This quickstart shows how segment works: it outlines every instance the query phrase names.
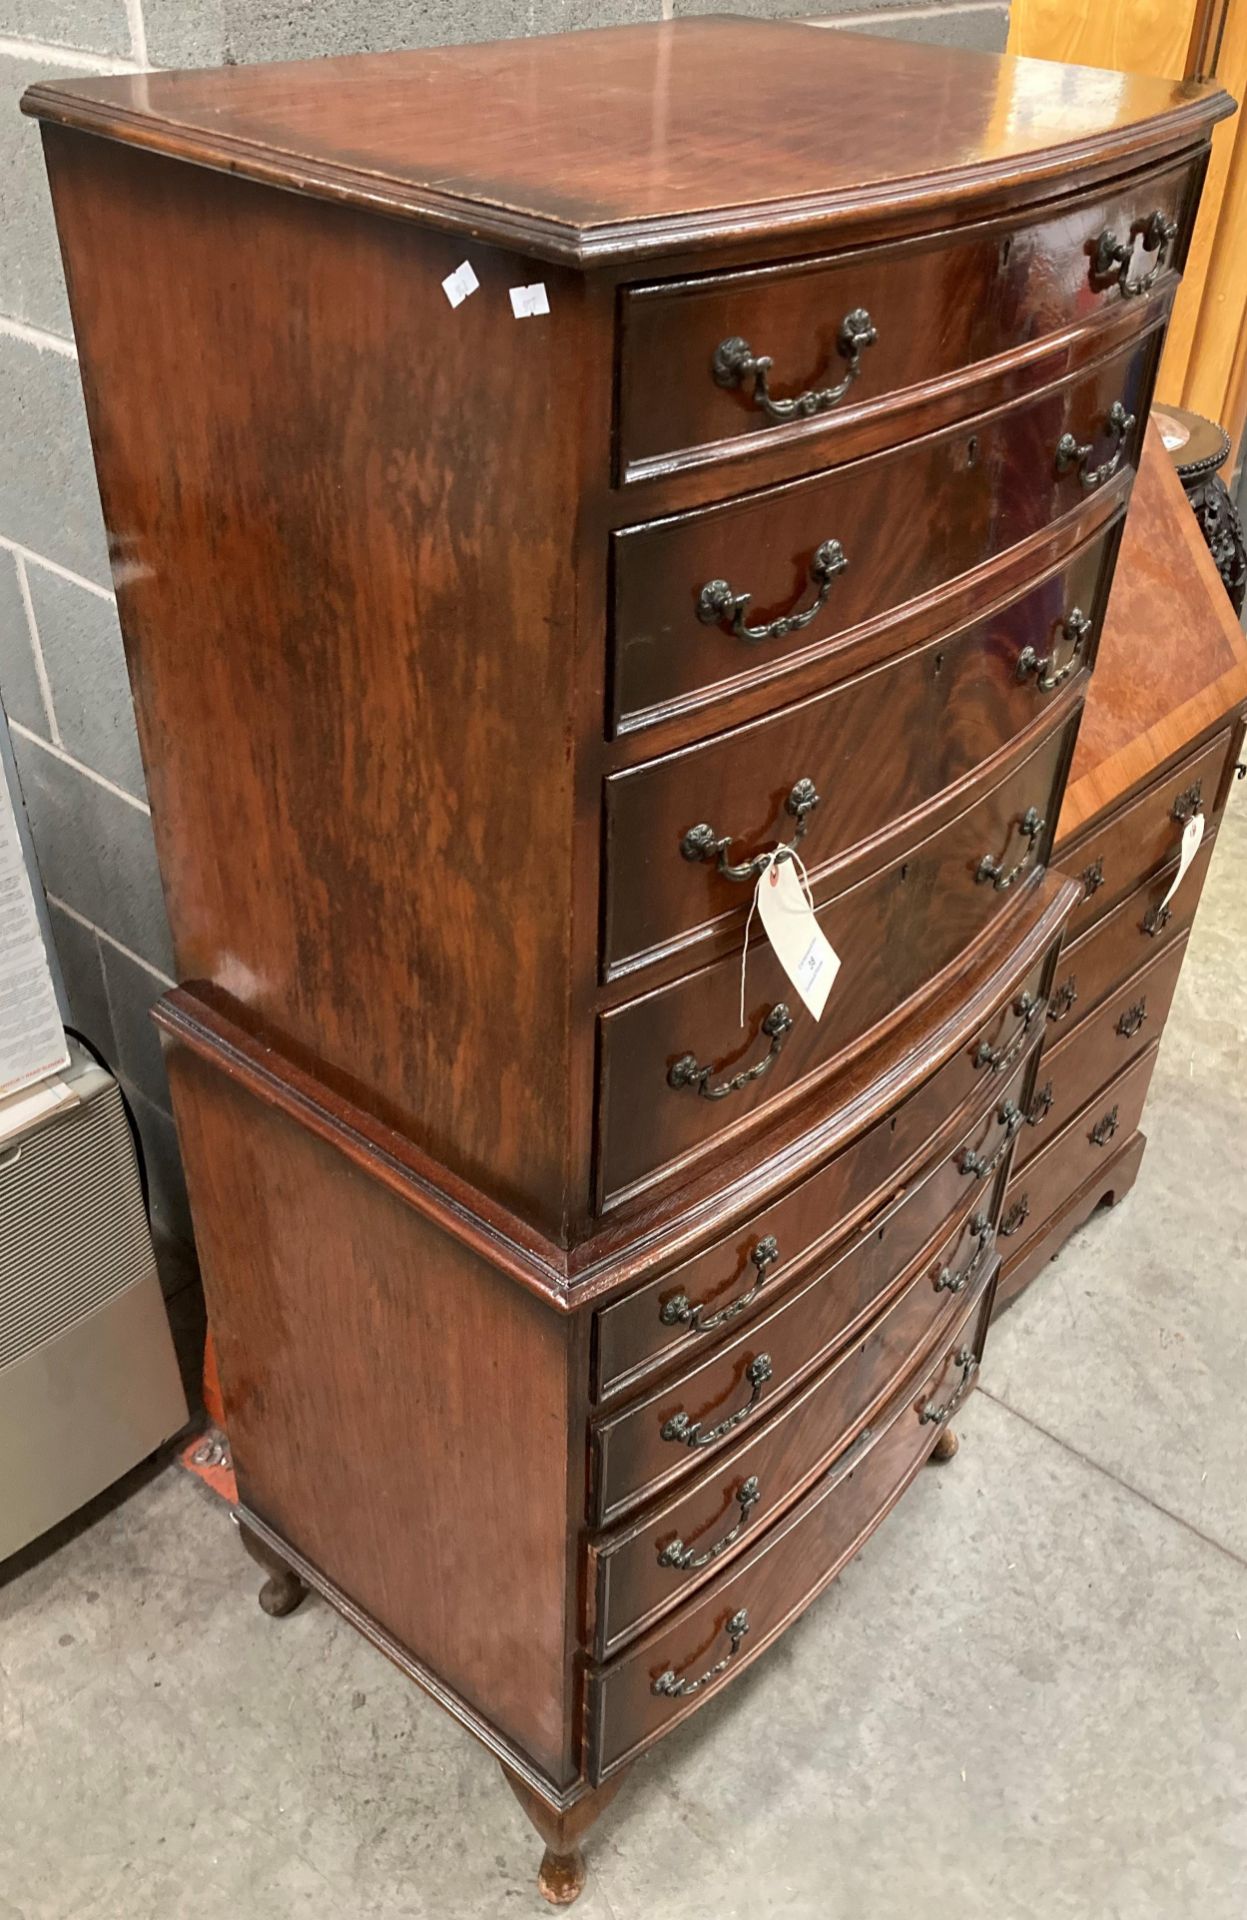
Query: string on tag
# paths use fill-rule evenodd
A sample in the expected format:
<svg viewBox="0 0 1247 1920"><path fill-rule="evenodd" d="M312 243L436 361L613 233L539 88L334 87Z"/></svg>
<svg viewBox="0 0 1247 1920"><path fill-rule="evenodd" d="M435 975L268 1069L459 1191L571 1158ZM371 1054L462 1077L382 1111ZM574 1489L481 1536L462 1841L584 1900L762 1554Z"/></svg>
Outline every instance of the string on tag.
<svg viewBox="0 0 1247 1920"><path fill-rule="evenodd" d="M741 1029L745 1027L745 1003L748 948L750 931L762 885L782 854L792 861L811 910L815 909L807 870L804 862L794 846L782 843L765 857L755 885L745 926L741 960L739 1022Z"/></svg>

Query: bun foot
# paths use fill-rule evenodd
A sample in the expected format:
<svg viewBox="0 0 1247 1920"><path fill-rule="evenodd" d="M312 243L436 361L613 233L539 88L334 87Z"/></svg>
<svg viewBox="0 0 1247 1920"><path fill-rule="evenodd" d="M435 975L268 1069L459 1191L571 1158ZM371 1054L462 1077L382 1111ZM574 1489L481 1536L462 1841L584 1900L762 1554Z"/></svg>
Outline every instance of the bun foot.
<svg viewBox="0 0 1247 1920"><path fill-rule="evenodd" d="M260 1607L269 1617L282 1618L294 1612L307 1596L309 1589L301 1578L272 1548L247 1526L246 1522L238 1517L237 1524L242 1544L250 1557L268 1576L261 1587L258 1597Z"/></svg>
<svg viewBox="0 0 1247 1920"><path fill-rule="evenodd" d="M547 1902L557 1906L567 1906L575 1902L583 1890L586 1879L586 1867L583 1853L578 1849L568 1854L558 1854L547 1847L538 1872L537 1881L538 1889Z"/></svg>
<svg viewBox="0 0 1247 1920"><path fill-rule="evenodd" d="M932 1450L930 1458L934 1461L943 1462L952 1458L959 1449L959 1437L951 1427L944 1426L941 1431Z"/></svg>
<svg viewBox="0 0 1247 1920"><path fill-rule="evenodd" d="M295 1611L307 1596L308 1589L299 1577L289 1569L269 1576L262 1585L258 1597L259 1606L268 1616L276 1618L284 1617Z"/></svg>

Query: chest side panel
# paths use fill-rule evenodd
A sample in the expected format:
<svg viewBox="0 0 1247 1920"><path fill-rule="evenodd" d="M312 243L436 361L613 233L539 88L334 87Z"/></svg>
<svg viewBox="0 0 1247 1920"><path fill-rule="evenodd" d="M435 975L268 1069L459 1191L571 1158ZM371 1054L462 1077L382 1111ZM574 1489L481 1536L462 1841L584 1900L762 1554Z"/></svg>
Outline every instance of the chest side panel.
<svg viewBox="0 0 1247 1920"><path fill-rule="evenodd" d="M573 1326L421 1218L360 1165L232 1084L225 1072L175 1048L169 1066L242 1501L433 1675L558 1782L574 1771L567 1651L572 1580L567 1502L583 1498L580 1483L569 1486L569 1380L574 1361Z"/></svg>
<svg viewBox="0 0 1247 1920"><path fill-rule="evenodd" d="M328 206L49 129L49 157L179 975L212 982L330 1083L356 1091L443 1162L557 1231L564 1210L573 746L568 720L576 669L576 506L596 427L609 431L609 340L597 366L581 278L349 209ZM550 312L515 319L508 288L544 281ZM456 308L441 285L467 254L480 285Z"/></svg>

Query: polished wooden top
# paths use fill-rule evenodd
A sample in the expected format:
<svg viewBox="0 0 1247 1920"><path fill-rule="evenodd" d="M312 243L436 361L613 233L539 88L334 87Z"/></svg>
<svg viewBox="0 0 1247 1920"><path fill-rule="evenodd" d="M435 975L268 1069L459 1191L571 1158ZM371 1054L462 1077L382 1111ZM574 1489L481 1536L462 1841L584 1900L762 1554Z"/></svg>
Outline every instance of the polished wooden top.
<svg viewBox="0 0 1247 1920"><path fill-rule="evenodd" d="M1058 846L1247 702L1247 643L1154 421L1148 427L1058 831Z"/></svg>
<svg viewBox="0 0 1247 1920"><path fill-rule="evenodd" d="M712 17L468 46L280 64L39 83L22 101L30 114L324 197L348 199L569 262L622 259L742 239L752 233L821 229L865 219L883 229L900 208L990 202L992 194L1067 186L1081 169L1116 165L1199 141L1233 103L1213 84L1170 81L826 31L795 23Z"/></svg>

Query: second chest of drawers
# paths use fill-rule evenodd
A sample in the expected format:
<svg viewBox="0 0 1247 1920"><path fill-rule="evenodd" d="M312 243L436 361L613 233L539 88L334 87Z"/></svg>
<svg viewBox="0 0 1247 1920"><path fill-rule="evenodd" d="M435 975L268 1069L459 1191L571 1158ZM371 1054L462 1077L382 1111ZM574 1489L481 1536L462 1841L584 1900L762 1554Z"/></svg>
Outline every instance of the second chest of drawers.
<svg viewBox="0 0 1247 1920"><path fill-rule="evenodd" d="M1119 1201L1136 1181L1145 1142L1139 1127L1152 1072L1232 787L1247 716L1247 645L1154 425L1144 448L1088 706L1053 855L1080 889L1048 1006L1034 1128L1028 1128L1018 1152L1001 1225L1002 1274L997 1309L1013 1300L1100 1205ZM1184 836L1197 821L1203 837L1188 866L1178 867Z"/></svg>

